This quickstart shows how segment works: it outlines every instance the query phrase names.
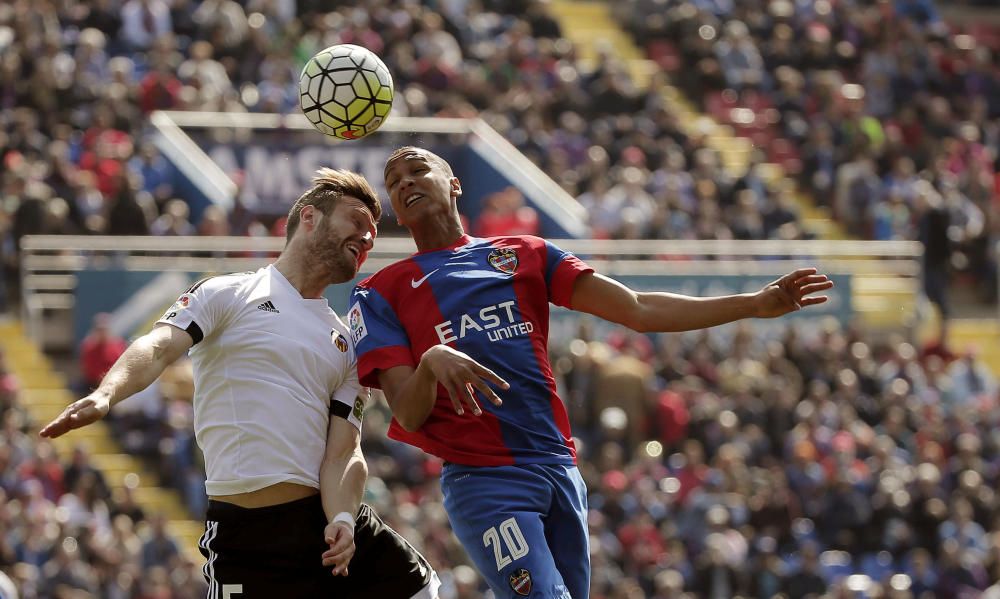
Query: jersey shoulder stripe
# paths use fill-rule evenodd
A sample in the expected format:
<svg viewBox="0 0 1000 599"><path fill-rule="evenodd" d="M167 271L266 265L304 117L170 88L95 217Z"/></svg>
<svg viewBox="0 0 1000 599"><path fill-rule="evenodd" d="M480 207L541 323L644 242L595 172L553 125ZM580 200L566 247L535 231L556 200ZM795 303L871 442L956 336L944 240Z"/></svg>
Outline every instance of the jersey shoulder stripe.
<svg viewBox="0 0 1000 599"><path fill-rule="evenodd" d="M186 293L193 293L204 284L213 279L225 277L234 277L247 276L255 274L255 271L242 271L244 272L210 275L199 280L188 289Z"/></svg>

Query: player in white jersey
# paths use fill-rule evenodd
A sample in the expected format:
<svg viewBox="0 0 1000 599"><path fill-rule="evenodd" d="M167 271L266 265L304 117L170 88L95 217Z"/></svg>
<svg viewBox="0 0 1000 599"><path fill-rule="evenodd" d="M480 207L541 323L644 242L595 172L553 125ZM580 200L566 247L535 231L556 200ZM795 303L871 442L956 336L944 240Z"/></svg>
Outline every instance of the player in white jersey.
<svg viewBox="0 0 1000 599"><path fill-rule="evenodd" d="M195 376L195 434L205 456L209 502L206 529L199 546L207 561L203 569L209 584L209 598L435 597L439 582L426 560L361 501L368 469L360 448L360 430L367 392L358 382L355 351L350 332L321 295L327 286L352 280L373 245L381 210L376 193L362 176L350 172L321 169L313 187L294 204L289 214L285 249L275 263L255 272L215 276L201 281L181 295L150 332L133 342L92 394L72 404L40 433L52 438L105 417L112 406L150 385L168 365L189 349Z"/></svg>

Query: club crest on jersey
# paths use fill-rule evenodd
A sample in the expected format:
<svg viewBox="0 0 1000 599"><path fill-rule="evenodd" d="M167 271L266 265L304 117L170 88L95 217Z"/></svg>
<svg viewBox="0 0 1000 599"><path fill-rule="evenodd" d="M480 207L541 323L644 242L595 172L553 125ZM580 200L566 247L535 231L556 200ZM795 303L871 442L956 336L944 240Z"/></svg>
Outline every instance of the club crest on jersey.
<svg viewBox="0 0 1000 599"><path fill-rule="evenodd" d="M530 572L526 569L520 568L509 576L509 583L513 591L520 596L529 596L532 586L532 582Z"/></svg>
<svg viewBox="0 0 1000 599"><path fill-rule="evenodd" d="M346 339L340 334L333 330L331 333L333 344L342 352L347 352L348 346Z"/></svg>
<svg viewBox="0 0 1000 599"><path fill-rule="evenodd" d="M508 248L499 248L493 250L488 256L488 261L491 266L497 270L505 274L513 274L518 266L518 258L515 250Z"/></svg>

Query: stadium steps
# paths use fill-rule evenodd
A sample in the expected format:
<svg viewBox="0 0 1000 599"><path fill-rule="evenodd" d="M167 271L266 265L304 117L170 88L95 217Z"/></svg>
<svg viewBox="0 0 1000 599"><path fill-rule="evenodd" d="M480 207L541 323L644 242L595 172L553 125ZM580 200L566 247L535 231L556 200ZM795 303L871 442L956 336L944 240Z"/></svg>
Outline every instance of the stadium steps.
<svg viewBox="0 0 1000 599"><path fill-rule="evenodd" d="M990 317L981 318L953 318L948 323L948 347L958 355L962 356L970 351L974 351L996 376L1000 377L1000 320ZM935 309L922 330L922 342L929 342L935 337L940 320Z"/></svg>
<svg viewBox="0 0 1000 599"><path fill-rule="evenodd" d="M204 528L203 522L193 520L176 492L156 485L156 477L138 459L122 450L104 422L99 422L52 440L52 445L63 463L67 461L74 447L81 444L87 447L93 465L102 471L111 488L131 486L137 501L148 514L163 513L169 520L168 528L188 557L199 564L202 559L196 547ZM78 398L68 390L66 379L54 367L50 360L25 336L19 322L3 320L0 324L0 346L4 351L8 367L18 378L22 386L21 397L34 427L38 428L59 415L66 406Z"/></svg>
<svg viewBox="0 0 1000 599"><path fill-rule="evenodd" d="M677 114L685 133L692 136L705 136L707 145L718 152L723 166L732 177L739 177L746 173L754 147L750 138L738 136L732 126L719 123L696 107L681 91L662 77L653 78L659 67L654 62L646 59L645 52L635 45L630 35L619 26L606 2L554 0L548 5L550 13L559 23L565 36L574 43L586 68L590 60L595 62L600 44L609 44L615 56L626 63L636 85L644 89L655 82L663 99ZM916 296L912 280L888 278L883 275L853 275L852 306L866 325L881 328L910 327L916 318ZM770 163L764 166L764 177L771 183L785 180L793 186L797 207L804 226L821 239L848 239L849 235L825 208L817 206L808 195L799 190L780 164Z"/></svg>
<svg viewBox="0 0 1000 599"><path fill-rule="evenodd" d="M564 36L571 41L577 50L578 56L584 68L590 68L596 64L599 54L599 49L603 46L610 48L614 56L623 62L637 87L644 89L648 88L658 68L655 62L647 58L644 51L635 45L630 35L619 27L611 13L609 5L605 2L565 0L553 0L548 6L549 13L560 25Z"/></svg>
<svg viewBox="0 0 1000 599"><path fill-rule="evenodd" d="M980 358L992 371L996 375L1000 376L1000 321L994 318L969 318L967 319L954 319L949 322L949 345L955 353L964 354L972 348L977 352Z"/></svg>
<svg viewBox="0 0 1000 599"><path fill-rule="evenodd" d="M852 296L852 308L866 326L878 329L897 329L911 327L917 320L917 305L915 299L917 291L914 287L918 282L914 279L887 277L882 274L864 274L856 273L851 276Z"/></svg>

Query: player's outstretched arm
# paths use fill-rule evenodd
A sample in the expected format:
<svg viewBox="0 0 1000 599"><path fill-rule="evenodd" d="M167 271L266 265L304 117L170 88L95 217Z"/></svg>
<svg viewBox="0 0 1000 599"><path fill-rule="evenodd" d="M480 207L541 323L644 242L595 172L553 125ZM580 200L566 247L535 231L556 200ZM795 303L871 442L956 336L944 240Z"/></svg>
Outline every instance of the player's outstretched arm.
<svg viewBox="0 0 1000 599"><path fill-rule="evenodd" d="M147 387L160 376L165 369L192 346L193 340L188 333L170 325L157 325L151 331L134 341L119 358L102 380L98 388L87 396L69 405L58 417L41 429L40 436L54 438L102 419L112 406Z"/></svg>
<svg viewBox="0 0 1000 599"><path fill-rule="evenodd" d="M572 309L586 312L641 332L677 332L707 328L746 318L774 318L805 307L825 303L829 298L816 294L834 287L826 275L818 274L814 267L794 271L774 281L755 293L706 298L659 292L637 292L618 282L598 274L582 274L575 281L572 299Z"/></svg>
<svg viewBox="0 0 1000 599"><path fill-rule="evenodd" d="M325 539L329 547L322 555L322 565L333 566L333 575L348 575L348 566L355 552L354 535L354 525L363 494L368 472L367 464L360 447L360 432L356 426L343 418L331 415L326 450L320 469L320 485L321 497L328 524L325 528Z"/></svg>
<svg viewBox="0 0 1000 599"><path fill-rule="evenodd" d="M414 432L422 426L432 411L436 401L438 382L446 389L457 414L464 414L463 401L477 417L482 411L475 397L477 390L496 406L502 405L502 401L487 383L493 383L503 389L508 389L510 385L491 370L480 364L469 356L446 345L436 345L424 353L416 369L409 366L398 366L379 372L379 382L396 420L407 431Z"/></svg>

